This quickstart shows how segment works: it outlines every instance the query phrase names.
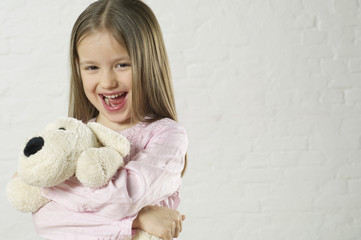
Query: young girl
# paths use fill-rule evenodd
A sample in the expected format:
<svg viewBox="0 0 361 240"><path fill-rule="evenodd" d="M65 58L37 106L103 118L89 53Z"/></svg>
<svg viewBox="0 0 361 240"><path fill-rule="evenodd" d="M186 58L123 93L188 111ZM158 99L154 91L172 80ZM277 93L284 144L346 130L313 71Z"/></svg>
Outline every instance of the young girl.
<svg viewBox="0 0 361 240"><path fill-rule="evenodd" d="M84 187L74 177L55 187L43 189L43 195L52 200L33 215L35 228L40 236L49 239L87 239L129 239L132 235L132 229L139 228L165 239L176 237L181 230L182 218L178 212L167 208L176 209L180 201L179 192L181 185L181 176L185 168L185 158L188 142L185 130L177 121L169 67L166 51L159 25L152 11L141 0L100 0L90 5L79 17L72 30L70 50L71 62L71 83L69 115L85 122L96 121L126 136L131 143L131 152L124 160L126 165L120 169L109 184L103 188L95 189Z"/></svg>

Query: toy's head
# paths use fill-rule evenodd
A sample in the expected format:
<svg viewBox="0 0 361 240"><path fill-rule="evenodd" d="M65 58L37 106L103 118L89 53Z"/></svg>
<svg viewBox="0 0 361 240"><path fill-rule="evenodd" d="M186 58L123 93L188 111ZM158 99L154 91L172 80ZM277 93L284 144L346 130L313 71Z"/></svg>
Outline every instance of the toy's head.
<svg viewBox="0 0 361 240"><path fill-rule="evenodd" d="M71 177L75 173L77 160L80 154L86 149L90 147L97 147L98 143L96 137L88 126L80 121L72 118L62 118L49 124L44 131L40 132L40 134L30 139L25 143L24 148L19 158L19 167L18 171L19 175L24 182L30 185L42 187L50 187L58 184Z"/></svg>

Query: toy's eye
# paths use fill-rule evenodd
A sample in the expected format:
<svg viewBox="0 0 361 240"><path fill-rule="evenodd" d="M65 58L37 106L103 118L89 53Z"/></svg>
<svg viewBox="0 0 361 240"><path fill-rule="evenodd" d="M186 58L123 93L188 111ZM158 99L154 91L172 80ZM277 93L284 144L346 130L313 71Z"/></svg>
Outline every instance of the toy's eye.
<svg viewBox="0 0 361 240"><path fill-rule="evenodd" d="M66 130L66 129L62 127L57 130Z"/></svg>

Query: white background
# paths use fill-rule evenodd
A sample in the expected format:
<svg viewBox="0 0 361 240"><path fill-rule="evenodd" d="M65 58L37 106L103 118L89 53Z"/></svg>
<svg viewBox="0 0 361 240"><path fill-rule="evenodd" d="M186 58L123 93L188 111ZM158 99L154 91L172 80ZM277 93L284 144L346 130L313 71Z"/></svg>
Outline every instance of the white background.
<svg viewBox="0 0 361 240"><path fill-rule="evenodd" d="M185 176L180 210L187 215L181 240L203 239L208 240L230 239L259 240L321 240L361 240L361 23L361 0L147 0L162 26L171 64L180 122L187 128L190 140L188 169ZM1 190L0 199L0 239L39 240L34 231L30 215L16 212L8 203L5 194L5 185L17 168L17 157L25 138L35 133L55 118L67 115L68 83L69 76L68 45L71 27L80 13L92 0L0 0L0 7L0 151Z"/></svg>

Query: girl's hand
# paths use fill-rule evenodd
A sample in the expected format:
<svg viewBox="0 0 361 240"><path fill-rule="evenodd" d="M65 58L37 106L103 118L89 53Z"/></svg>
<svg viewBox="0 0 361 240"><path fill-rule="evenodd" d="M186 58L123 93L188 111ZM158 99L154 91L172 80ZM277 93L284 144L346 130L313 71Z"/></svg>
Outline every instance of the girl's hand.
<svg viewBox="0 0 361 240"><path fill-rule="evenodd" d="M140 210L137 217L133 222L133 228L139 228L148 233L152 235L157 236L165 240L170 240L178 237L180 232L182 231L182 221L185 219L185 215L181 215L178 211L165 207L151 206L147 206Z"/></svg>

